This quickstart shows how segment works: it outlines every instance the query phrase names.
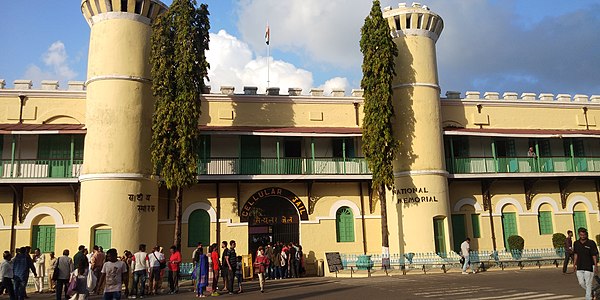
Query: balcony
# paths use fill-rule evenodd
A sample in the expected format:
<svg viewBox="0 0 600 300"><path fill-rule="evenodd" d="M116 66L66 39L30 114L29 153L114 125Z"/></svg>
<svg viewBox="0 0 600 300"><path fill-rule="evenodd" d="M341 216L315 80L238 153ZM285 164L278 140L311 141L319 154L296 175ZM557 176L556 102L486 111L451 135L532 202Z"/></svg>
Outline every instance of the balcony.
<svg viewBox="0 0 600 300"><path fill-rule="evenodd" d="M329 157L327 158L218 158L202 159L198 165L198 174L201 175L370 175L365 158L333 158Z"/></svg>
<svg viewBox="0 0 600 300"><path fill-rule="evenodd" d="M5 179L17 178L21 179L28 178L77 178L79 175L83 161L79 160L62 159L42 160L4 159L6 160L0 160L0 178Z"/></svg>
<svg viewBox="0 0 600 300"><path fill-rule="evenodd" d="M467 157L450 159L447 162L448 171L453 174L474 174L497 173L562 173L567 172L571 173L578 172L600 172L600 157L542 157L538 158L524 157L504 157L500 158L488 157Z"/></svg>

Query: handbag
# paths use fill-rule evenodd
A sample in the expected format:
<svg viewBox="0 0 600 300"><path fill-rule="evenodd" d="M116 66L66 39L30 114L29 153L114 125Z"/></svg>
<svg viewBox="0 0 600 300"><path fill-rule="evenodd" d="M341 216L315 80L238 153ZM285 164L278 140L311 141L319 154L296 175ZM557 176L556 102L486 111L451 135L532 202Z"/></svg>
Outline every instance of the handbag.
<svg viewBox="0 0 600 300"><path fill-rule="evenodd" d="M95 275L92 271L88 271L87 282L87 288L89 292L95 291L94 290L97 284L97 278Z"/></svg>
<svg viewBox="0 0 600 300"><path fill-rule="evenodd" d="M155 253L153 251L153 255L154 255L156 260L159 261L159 268L162 269L166 268L166 262L164 261L160 261L157 257Z"/></svg>
<svg viewBox="0 0 600 300"><path fill-rule="evenodd" d="M58 258L56 262L56 266L55 267L52 275L51 280L55 281L59 279L59 275L60 271L59 266L59 262L60 258Z"/></svg>
<svg viewBox="0 0 600 300"><path fill-rule="evenodd" d="M77 276L73 274L71 274L70 280L68 285L67 294L69 296L71 296L77 293Z"/></svg>
<svg viewBox="0 0 600 300"><path fill-rule="evenodd" d="M461 257L459 261L462 266L465 262L465 258L463 257Z"/></svg>

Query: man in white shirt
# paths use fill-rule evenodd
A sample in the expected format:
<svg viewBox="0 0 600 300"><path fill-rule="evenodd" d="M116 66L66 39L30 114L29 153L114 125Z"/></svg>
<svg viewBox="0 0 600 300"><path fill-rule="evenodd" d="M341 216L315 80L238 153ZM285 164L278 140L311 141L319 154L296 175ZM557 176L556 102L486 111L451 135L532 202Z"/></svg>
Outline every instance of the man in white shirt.
<svg viewBox="0 0 600 300"><path fill-rule="evenodd" d="M34 282L37 294L38 293L42 293L43 291L43 285L45 274L45 256L38 247L34 251L34 264L36 271L37 275Z"/></svg>
<svg viewBox="0 0 600 300"><path fill-rule="evenodd" d="M11 260L12 256L9 251L4 251L3 256L4 259L0 265L0 296L6 291L8 292L10 299L15 299L15 293L12 280L14 276L13 275L13 270Z"/></svg>
<svg viewBox="0 0 600 300"><path fill-rule="evenodd" d="M463 242L461 245L461 255L464 259L464 263L462 267L462 274L469 274L466 272L467 268L471 268L472 272L475 273L475 271L472 267L470 261L470 238L467 237Z"/></svg>
<svg viewBox="0 0 600 300"><path fill-rule="evenodd" d="M124 262L117 260L118 255L116 249L112 248L114 249L109 249L106 253L106 261L103 265L101 271L101 275L100 284L105 282L104 289L104 293L103 300L120 300L121 296L121 292L123 279L123 274L127 274L127 269Z"/></svg>
<svg viewBox="0 0 600 300"><path fill-rule="evenodd" d="M160 286L161 283L160 278L161 267L161 263L166 263L164 254L160 250L160 246L155 246L152 253L148 254L149 267L150 279L151 294L156 294L157 290Z"/></svg>
<svg viewBox="0 0 600 300"><path fill-rule="evenodd" d="M144 251L146 251L146 244L139 244L139 251L134 254L132 258L131 268L133 271L133 284L131 288L130 299L136 299L136 297L143 298L145 294L145 287L147 276L147 270L149 269L148 260L148 254ZM138 284L142 285L138 288Z"/></svg>

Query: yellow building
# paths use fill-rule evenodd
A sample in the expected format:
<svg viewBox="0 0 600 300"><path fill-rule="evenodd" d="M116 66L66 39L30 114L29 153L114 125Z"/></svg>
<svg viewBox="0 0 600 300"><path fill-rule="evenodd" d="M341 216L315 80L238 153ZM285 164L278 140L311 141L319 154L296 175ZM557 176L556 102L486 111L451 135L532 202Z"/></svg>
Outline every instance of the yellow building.
<svg viewBox="0 0 600 300"><path fill-rule="evenodd" d="M472 238L472 248L482 250L505 249L507 236L518 234L525 238L525 248L552 248L551 234L586 226L593 236L600 233L600 145L599 140L600 96L484 92L448 93L441 98L438 82L435 43L443 29L443 20L425 6L415 5L383 10L400 53L396 63L398 76L394 80L395 134L406 142L394 166L397 193L387 195L390 254L414 252L451 252L467 236ZM39 247L45 252L76 248L80 244L135 250L139 243L171 245L174 228L174 197L152 177L149 151L151 119L154 102L151 95L148 63L150 22L168 7L155 0L133 1L99 1L83 1L82 11L91 28L87 82L69 82L67 89L59 89L57 81L43 81L40 90L33 90L31 80L16 80L11 90L0 80L0 136L0 248L7 249L23 245ZM197 184L183 191L183 258L188 259L198 240L205 244L234 239L238 242L238 253L248 253L266 241L300 242L308 263L324 257L324 252L335 251L349 254L381 253L381 218L379 205L371 195L369 170L361 152L362 90L352 90L350 97L338 89L325 96L321 90L290 89L285 93L274 87L259 95L255 86L236 92L233 87L221 86L219 91L207 91L202 97L201 133Z"/></svg>

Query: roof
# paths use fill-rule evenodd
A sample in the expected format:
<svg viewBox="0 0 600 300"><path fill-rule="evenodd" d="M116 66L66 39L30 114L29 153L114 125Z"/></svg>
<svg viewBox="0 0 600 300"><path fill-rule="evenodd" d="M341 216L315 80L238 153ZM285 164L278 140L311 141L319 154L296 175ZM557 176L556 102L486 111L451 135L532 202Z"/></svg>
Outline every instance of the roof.
<svg viewBox="0 0 600 300"><path fill-rule="evenodd" d="M358 136L362 136L362 131L360 127L269 127L247 126L200 126L200 132L209 132L223 134L250 135L271 135L275 136L279 135L292 136Z"/></svg>
<svg viewBox="0 0 600 300"><path fill-rule="evenodd" d="M0 134L66 134L64 133L73 134L82 134L86 132L84 124L31 124L14 123L10 124L0 124Z"/></svg>
<svg viewBox="0 0 600 300"><path fill-rule="evenodd" d="M581 129L583 130L563 129L513 129L491 128L462 128L446 127L444 130L444 135L460 135L481 136L514 137L530 137L547 138L554 137L552 138L569 137L583 137L600 138L600 130L589 130Z"/></svg>

